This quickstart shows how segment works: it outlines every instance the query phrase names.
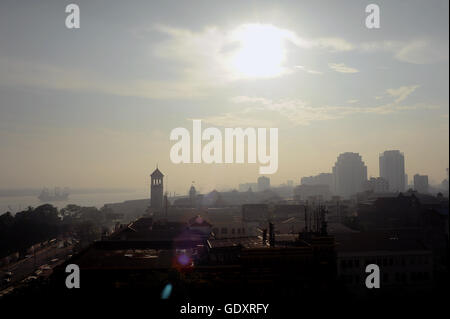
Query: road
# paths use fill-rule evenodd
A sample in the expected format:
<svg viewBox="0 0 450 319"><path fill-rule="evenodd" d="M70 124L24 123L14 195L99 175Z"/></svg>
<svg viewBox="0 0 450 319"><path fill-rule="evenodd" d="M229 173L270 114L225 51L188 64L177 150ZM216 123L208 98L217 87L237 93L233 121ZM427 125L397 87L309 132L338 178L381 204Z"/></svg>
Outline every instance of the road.
<svg viewBox="0 0 450 319"><path fill-rule="evenodd" d="M22 259L12 264L6 266L0 269L0 271L5 272L9 271L13 273L11 280L12 281L5 286L2 286L1 289L4 289L8 287L13 286L34 273L41 265L49 264L51 267L51 260L56 258L61 259L65 259L73 250L73 246L58 248L58 244L56 243L48 247L46 247L41 250L36 252L36 254L24 259Z"/></svg>

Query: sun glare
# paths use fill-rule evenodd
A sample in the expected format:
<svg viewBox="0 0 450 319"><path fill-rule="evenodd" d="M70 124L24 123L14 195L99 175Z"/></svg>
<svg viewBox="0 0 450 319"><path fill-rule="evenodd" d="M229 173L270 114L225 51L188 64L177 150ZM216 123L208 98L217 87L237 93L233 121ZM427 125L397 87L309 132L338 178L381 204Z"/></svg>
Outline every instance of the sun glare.
<svg viewBox="0 0 450 319"><path fill-rule="evenodd" d="M279 29L271 25L253 24L246 24L236 29L232 36L234 41L239 42L239 49L236 51L231 60L231 66L240 76L249 77L273 77L280 74L284 71L282 64L285 58L285 48L284 43L287 36L286 30Z"/></svg>

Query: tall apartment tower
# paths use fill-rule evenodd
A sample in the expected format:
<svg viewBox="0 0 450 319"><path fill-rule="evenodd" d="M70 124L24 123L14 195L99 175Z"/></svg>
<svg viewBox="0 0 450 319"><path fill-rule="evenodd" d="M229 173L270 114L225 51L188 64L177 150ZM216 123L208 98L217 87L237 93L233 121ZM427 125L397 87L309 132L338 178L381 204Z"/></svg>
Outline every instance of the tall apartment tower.
<svg viewBox="0 0 450 319"><path fill-rule="evenodd" d="M151 177L151 208L154 210L162 210L163 206L163 180L164 176L158 168L156 168L154 172L150 175Z"/></svg>
<svg viewBox="0 0 450 319"><path fill-rule="evenodd" d="M389 191L394 192L401 192L405 191L405 178L405 167L404 154L397 150L388 150L381 154L379 158L379 164L380 176L388 181L389 185Z"/></svg>
<svg viewBox="0 0 450 319"><path fill-rule="evenodd" d="M358 153L347 152L339 155L333 169L333 179L334 193L339 196L348 197L364 190L364 184L367 180L367 167Z"/></svg>

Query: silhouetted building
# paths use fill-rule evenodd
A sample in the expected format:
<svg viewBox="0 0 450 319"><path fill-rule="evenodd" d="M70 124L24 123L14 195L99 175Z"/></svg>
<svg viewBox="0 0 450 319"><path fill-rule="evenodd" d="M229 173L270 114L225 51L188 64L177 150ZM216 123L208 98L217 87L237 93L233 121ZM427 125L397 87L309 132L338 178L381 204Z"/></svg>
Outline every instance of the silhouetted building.
<svg viewBox="0 0 450 319"><path fill-rule="evenodd" d="M244 221L266 221L268 217L268 205L266 204L244 204L246 205L242 205L242 217Z"/></svg>
<svg viewBox="0 0 450 319"><path fill-rule="evenodd" d="M297 200L307 200L309 196L310 197L313 196L317 196L323 199L329 199L331 196L330 188L329 185L321 185L319 184L315 185L301 184L303 185L299 185L294 188L294 199Z"/></svg>
<svg viewBox="0 0 450 319"><path fill-rule="evenodd" d="M363 190L363 184L367 179L367 168L362 160L361 156L357 153L347 152L339 155L333 169L334 188L334 192L336 195L343 196L347 197L355 194Z"/></svg>
<svg viewBox="0 0 450 319"><path fill-rule="evenodd" d="M199 215L197 215L189 220L188 223L189 227L188 227L190 230L197 231L204 234L209 236L211 233L212 229L212 225L207 221Z"/></svg>
<svg viewBox="0 0 450 319"><path fill-rule="evenodd" d="M247 289L260 293L267 294L270 290L278 296L294 297L304 296L306 289L316 288L314 289L328 288L333 285L336 275L336 258L334 237L320 234L310 234L306 236L295 234L275 234L272 226L269 231L265 230L261 236L224 239L208 239L208 264L223 267L222 276L230 276L230 271L236 271L234 267L236 267L247 284Z"/></svg>
<svg viewBox="0 0 450 319"><path fill-rule="evenodd" d="M347 287L362 298L364 295L373 296L374 292L367 289L365 282L367 275L365 271L367 265L376 263L380 268L380 286L384 294L391 294L428 291L432 288L433 280L433 252L420 242L416 232L390 230L384 231L340 234L336 236L337 246L337 262L338 276Z"/></svg>
<svg viewBox="0 0 450 319"><path fill-rule="evenodd" d="M164 176L158 168L156 168L154 172L151 175L151 209L157 211L161 211L163 208L163 178Z"/></svg>
<svg viewBox="0 0 450 319"><path fill-rule="evenodd" d="M388 150L381 154L379 158L379 164L380 176L387 180L389 184L389 190L392 192L403 192L405 189L405 182L406 178L405 173L405 167L404 154L397 150Z"/></svg>
<svg viewBox="0 0 450 319"><path fill-rule="evenodd" d="M377 193L385 193L389 191L389 185L388 181L384 178L380 177L374 178L373 177L371 178L365 182L363 187L365 191L369 191Z"/></svg>
<svg viewBox="0 0 450 319"><path fill-rule="evenodd" d="M428 177L427 175L423 175L415 174L414 177L414 188L417 192L425 194L427 194L429 191Z"/></svg>
<svg viewBox="0 0 450 319"><path fill-rule="evenodd" d="M270 189L270 179L268 177L262 176L260 177L259 177L257 181L258 185L258 191L262 191Z"/></svg>
<svg viewBox="0 0 450 319"><path fill-rule="evenodd" d="M320 173L320 174L313 176L305 177L301 178L301 184L304 185L328 185L330 190L333 188L333 174L331 173Z"/></svg>
<svg viewBox="0 0 450 319"><path fill-rule="evenodd" d="M239 184L239 186L238 188L240 192L246 192L250 190L254 191L258 191L258 184L256 183L242 183L244 184Z"/></svg>

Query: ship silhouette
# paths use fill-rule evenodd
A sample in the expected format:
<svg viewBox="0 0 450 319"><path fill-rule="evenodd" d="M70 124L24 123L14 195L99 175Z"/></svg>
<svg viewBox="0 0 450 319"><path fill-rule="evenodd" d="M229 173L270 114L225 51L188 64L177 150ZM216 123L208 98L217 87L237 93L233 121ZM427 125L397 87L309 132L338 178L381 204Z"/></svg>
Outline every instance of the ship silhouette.
<svg viewBox="0 0 450 319"><path fill-rule="evenodd" d="M43 189L38 197L39 200L43 202L59 201L63 201L68 199L69 195L69 191L67 187L62 190L58 187L55 187L54 191L55 192L51 193L48 188L43 188Z"/></svg>

